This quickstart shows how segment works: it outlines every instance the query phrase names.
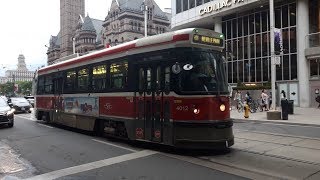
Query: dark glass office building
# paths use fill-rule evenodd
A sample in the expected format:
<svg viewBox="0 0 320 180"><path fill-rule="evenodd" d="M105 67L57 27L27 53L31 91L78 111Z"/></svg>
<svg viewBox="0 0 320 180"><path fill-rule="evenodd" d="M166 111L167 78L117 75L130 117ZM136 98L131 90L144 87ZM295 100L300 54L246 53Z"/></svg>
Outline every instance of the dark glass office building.
<svg viewBox="0 0 320 180"><path fill-rule="evenodd" d="M226 67L229 84L236 86L237 82L255 84L266 83L271 81L271 62L270 39L270 25L269 0L172 0L172 29L180 29L190 27L198 27L212 29L225 34L226 44ZM281 64L276 66L276 74L277 92L286 91L290 99L294 100L296 106L306 107L315 106L316 89L320 89L320 4L318 0L274 0L274 6L275 28L280 29L282 33L283 45L282 52L276 52L280 57Z"/></svg>

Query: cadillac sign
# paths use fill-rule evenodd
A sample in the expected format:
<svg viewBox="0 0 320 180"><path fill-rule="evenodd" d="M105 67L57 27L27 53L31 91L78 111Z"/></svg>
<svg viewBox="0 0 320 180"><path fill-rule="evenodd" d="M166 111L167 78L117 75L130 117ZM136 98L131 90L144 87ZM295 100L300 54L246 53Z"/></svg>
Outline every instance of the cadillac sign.
<svg viewBox="0 0 320 180"><path fill-rule="evenodd" d="M209 5L201 9L200 8L199 14L202 16L206 14L212 13L214 11L219 11L225 8L228 8L235 4L242 3L245 1L243 0L223 0L217 1L218 0L214 1L210 1L213 2Z"/></svg>

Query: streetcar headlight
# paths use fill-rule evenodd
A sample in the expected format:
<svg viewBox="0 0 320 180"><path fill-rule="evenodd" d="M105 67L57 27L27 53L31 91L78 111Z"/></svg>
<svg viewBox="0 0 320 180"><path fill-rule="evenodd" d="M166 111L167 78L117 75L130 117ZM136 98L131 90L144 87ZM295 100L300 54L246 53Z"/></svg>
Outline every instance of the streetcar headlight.
<svg viewBox="0 0 320 180"><path fill-rule="evenodd" d="M193 111L195 115L196 114L199 114L200 113L200 109L196 108L195 107Z"/></svg>
<svg viewBox="0 0 320 180"><path fill-rule="evenodd" d="M220 109L223 113L224 112L226 108L224 104L222 104L220 105Z"/></svg>

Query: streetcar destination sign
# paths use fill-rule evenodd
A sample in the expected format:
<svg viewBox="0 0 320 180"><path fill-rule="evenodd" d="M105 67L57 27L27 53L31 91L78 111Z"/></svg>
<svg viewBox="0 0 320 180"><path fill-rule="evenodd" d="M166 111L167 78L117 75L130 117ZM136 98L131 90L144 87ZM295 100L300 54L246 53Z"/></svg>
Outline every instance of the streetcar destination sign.
<svg viewBox="0 0 320 180"><path fill-rule="evenodd" d="M193 34L193 43L202 44L216 46L223 47L223 40L215 37L211 37L202 35L195 34L194 36Z"/></svg>

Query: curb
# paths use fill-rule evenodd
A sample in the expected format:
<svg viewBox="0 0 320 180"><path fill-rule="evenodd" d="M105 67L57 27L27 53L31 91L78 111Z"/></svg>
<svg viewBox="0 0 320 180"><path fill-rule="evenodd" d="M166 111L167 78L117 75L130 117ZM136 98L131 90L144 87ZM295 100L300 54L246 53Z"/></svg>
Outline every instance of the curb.
<svg viewBox="0 0 320 180"><path fill-rule="evenodd" d="M303 126L314 127L320 127L320 124L309 124L303 123L287 122L281 122L273 121L263 120L243 119L233 119L233 122L236 123L249 123L247 122L252 123L272 123L276 124L291 125Z"/></svg>

